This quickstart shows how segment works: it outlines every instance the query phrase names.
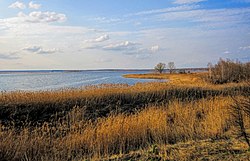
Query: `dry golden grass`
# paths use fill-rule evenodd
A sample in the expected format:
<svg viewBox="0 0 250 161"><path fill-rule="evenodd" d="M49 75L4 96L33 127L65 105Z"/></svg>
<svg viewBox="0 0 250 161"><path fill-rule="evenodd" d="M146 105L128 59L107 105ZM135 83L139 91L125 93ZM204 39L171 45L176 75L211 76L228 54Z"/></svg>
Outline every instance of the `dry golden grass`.
<svg viewBox="0 0 250 161"><path fill-rule="evenodd" d="M123 161L130 160L176 160L181 161L186 160L184 161L197 160L210 160L229 161L227 160L234 161L240 161L238 160L245 161L250 160L250 153L247 149L247 145L243 142L239 140L233 139L221 139L217 140L211 139L207 139L205 140L201 140L182 142L176 144L170 145L172 144L164 145L158 145L156 144L148 148L135 151L125 154L114 155L108 158L102 160L108 160L112 161L119 160L125 160Z"/></svg>
<svg viewBox="0 0 250 161"><path fill-rule="evenodd" d="M154 107L148 107L143 110L131 115L124 114L112 115L106 118L99 119L93 122L84 120L82 117L84 110L81 108L74 108L70 113L66 115L64 119L49 123L45 123L39 127L28 126L18 131L13 127L7 127L1 126L0 135L0 157L9 160L21 159L36 160L76 160L90 158L97 160L104 157L108 157L114 154L123 154L131 151L149 147L153 144L163 145L171 143L172 144L186 141L213 138L213 139L226 138L230 136L231 125L228 107L228 105L233 101L227 97L219 97L210 99L204 99L197 101L190 102L172 101L168 106Z"/></svg>
<svg viewBox="0 0 250 161"><path fill-rule="evenodd" d="M73 89L54 91L26 92L12 92L8 93L2 92L0 95L0 119L5 123L13 122L18 126L19 126L28 121L34 123L54 120L62 117L75 106L83 107L86 111L84 117L87 119L96 119L100 117L105 117L112 113L124 113L122 112L130 113L142 108L149 104L154 105L167 104L170 100L179 99L183 101L189 101L216 96L241 95L245 90L250 90L249 86L242 84L232 84L213 86L212 85L192 84L174 85L167 82L164 83L154 82L152 83L139 83L133 86L123 85L106 85L93 87L89 87L86 89Z"/></svg>
<svg viewBox="0 0 250 161"><path fill-rule="evenodd" d="M204 85L208 85L210 84L203 79L208 74L205 72L201 72L203 73L198 73L180 74L175 74L163 73L161 74L157 73L139 74L128 74L123 76L126 78L131 78L148 79L165 79L169 81L168 83L176 85L190 84L194 84L196 85L200 84Z"/></svg>
<svg viewBox="0 0 250 161"><path fill-rule="evenodd" d="M189 74L137 75L136 77L147 78L145 77L170 79L170 82L165 82L139 83L133 86L123 85L106 85L87 87L83 89L68 89L56 91L24 92L1 92L0 97L0 158L7 160L81 160L86 159L99 160L102 158L109 158L115 154L123 156L134 150L149 148L155 143L165 151L162 155L154 154L158 157L169 159L188 158L198 159L199 155L191 156L188 151L181 149L174 156L172 152L168 153L169 149L163 147L166 145L197 140L210 139L227 139L232 136L231 130L233 130L229 107L233 101L229 96L244 97L242 94L249 90L249 86L242 83L234 83L222 85L214 85L204 82L202 78L204 73L199 74ZM190 152L199 151L199 145L196 145ZM249 118L245 118L247 123L247 128L249 128L250 122ZM241 144L241 150L246 148Z"/></svg>

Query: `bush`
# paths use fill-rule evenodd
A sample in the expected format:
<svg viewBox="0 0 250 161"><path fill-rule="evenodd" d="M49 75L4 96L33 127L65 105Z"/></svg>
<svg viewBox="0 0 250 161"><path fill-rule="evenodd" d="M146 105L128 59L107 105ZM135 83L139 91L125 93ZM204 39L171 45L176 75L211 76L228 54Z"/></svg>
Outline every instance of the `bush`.
<svg viewBox="0 0 250 161"><path fill-rule="evenodd" d="M238 61L234 62L234 61L228 59L226 60L220 59L218 63L213 66L209 69L209 79L212 83L219 84L227 83L232 82L239 82L247 80L250 78L250 62L246 63L242 63Z"/></svg>

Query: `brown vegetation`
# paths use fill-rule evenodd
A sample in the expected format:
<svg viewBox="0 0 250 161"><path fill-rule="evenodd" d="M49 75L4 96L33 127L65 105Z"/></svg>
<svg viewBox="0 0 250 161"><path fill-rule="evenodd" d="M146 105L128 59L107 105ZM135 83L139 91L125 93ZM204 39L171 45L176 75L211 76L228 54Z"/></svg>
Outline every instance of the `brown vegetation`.
<svg viewBox="0 0 250 161"><path fill-rule="evenodd" d="M100 117L105 117L112 113L133 113L137 110L143 108L148 105L156 105L167 104L170 100L177 99L184 101L188 101L197 100L203 98L212 97L222 95L222 96L237 95L243 94L250 89L250 87L243 84L235 84L219 86L215 86L189 85L179 85L178 80L176 85L166 83L156 83L138 84L133 86L119 85L113 85L98 87L94 87L83 90L70 90L35 92L21 92L1 93L0 98L0 114L1 122L4 124L11 122L18 126L22 125L25 122L29 122L33 124L42 123L45 121L49 121L57 119L64 116L75 106L78 106L85 109L84 118L87 120L92 119L96 119Z"/></svg>
<svg viewBox="0 0 250 161"><path fill-rule="evenodd" d="M106 85L87 87L83 89L73 89L54 91L28 92L1 92L0 97L0 159L5 160L82 160L86 159L97 160L127 160L131 159L138 160L185 160L206 159L231 160L235 157L242 160L250 158L250 154L247 150L247 145L244 141L232 139L237 128L235 122L236 115L232 115L232 105L237 100L248 100L250 88L246 83L231 83L215 85L205 81L206 73L198 73L196 74L160 74L128 75L124 77L151 78L169 79L169 82L139 83L133 86L123 85ZM250 118L246 115L241 115L244 122L244 126L246 133L250 128Z"/></svg>
<svg viewBox="0 0 250 161"><path fill-rule="evenodd" d="M158 145L156 144L148 148L135 151L131 152L128 154L124 154L114 155L108 158L102 160L109 160L113 161L118 160L125 160L123 161L132 160L136 160L149 161L156 160L154 161L167 160L176 160L180 161L185 160L185 161L198 160L213 160L226 161L230 160L231 161L246 161L250 159L250 154L247 150L247 146L242 142L238 140L234 139L223 139L219 140L209 139L204 140L197 140L193 141L181 142L176 144Z"/></svg>
<svg viewBox="0 0 250 161"><path fill-rule="evenodd" d="M154 73L149 73L147 74L130 74L124 75L125 78L129 78L146 79L159 79L168 81L168 84L175 85L188 85L203 86L207 86L212 85L203 78L207 77L207 73L201 73L183 74L172 74L166 73L162 74Z"/></svg>
<svg viewBox="0 0 250 161"><path fill-rule="evenodd" d="M212 83L219 84L231 82L239 82L250 79L250 62L246 63L242 63L238 61L235 62L231 60L226 60L220 59L218 63L214 65L215 66L210 65L209 75L209 79Z"/></svg>
<svg viewBox="0 0 250 161"><path fill-rule="evenodd" d="M163 145L166 144L173 144L186 141L212 138L213 139L224 139L229 137L231 126L230 116L227 106L233 100L225 97L217 97L219 98L205 99L188 103L176 100L170 102L168 106L149 107L132 115L122 114L114 115L94 121L85 121L82 116L84 112L82 108L75 108L63 118L53 122L43 124L39 127L32 127L28 125L17 131L13 128L9 126L1 126L0 137L1 141L0 150L0 157L9 160L21 159L34 160L74 160L90 158L97 158L107 157L111 155L128 153L130 151L148 147L153 144Z"/></svg>
<svg viewBox="0 0 250 161"><path fill-rule="evenodd" d="M239 99L234 98L234 102L231 106L231 114L233 118L233 120L235 124L238 129L237 130L237 134L239 138L242 137L248 145L249 151L250 149L250 133L249 128L250 130L249 124L248 126L249 120L245 118L250 118L250 91L247 92L248 97L247 98L243 98ZM249 82L248 85L250 85Z"/></svg>

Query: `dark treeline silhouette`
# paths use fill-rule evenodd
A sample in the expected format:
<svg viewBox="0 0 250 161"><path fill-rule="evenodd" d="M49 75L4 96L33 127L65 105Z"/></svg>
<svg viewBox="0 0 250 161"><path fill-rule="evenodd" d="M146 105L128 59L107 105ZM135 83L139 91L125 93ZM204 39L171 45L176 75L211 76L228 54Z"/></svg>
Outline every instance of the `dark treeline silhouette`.
<svg viewBox="0 0 250 161"><path fill-rule="evenodd" d="M233 61L229 59L226 60L220 59L217 64L213 65L209 64L208 66L209 70L209 79L212 83L219 84L227 83L232 82L237 82L244 81L250 79L250 62L244 63L239 62L241 61Z"/></svg>

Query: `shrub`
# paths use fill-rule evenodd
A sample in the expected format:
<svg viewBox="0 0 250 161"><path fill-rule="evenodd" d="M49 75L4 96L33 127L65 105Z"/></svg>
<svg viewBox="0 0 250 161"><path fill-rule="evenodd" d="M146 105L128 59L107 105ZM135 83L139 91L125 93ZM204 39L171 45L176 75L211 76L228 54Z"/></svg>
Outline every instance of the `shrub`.
<svg viewBox="0 0 250 161"><path fill-rule="evenodd" d="M232 82L239 82L247 80L250 78L250 62L246 63L242 63L238 61L235 61L235 62L229 59L226 60L220 59L218 63L213 66L210 66L209 73L209 79L212 83L219 84L227 83Z"/></svg>

